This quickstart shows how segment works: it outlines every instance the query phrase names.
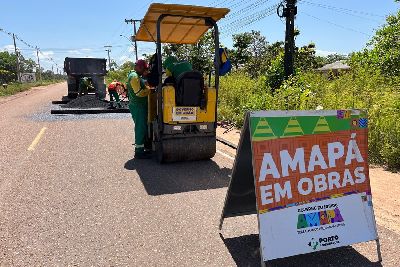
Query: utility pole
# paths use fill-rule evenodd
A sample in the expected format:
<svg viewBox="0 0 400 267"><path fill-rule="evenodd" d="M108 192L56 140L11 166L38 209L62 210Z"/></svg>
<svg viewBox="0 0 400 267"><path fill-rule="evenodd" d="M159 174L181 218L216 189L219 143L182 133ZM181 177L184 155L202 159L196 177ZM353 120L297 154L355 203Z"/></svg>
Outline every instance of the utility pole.
<svg viewBox="0 0 400 267"><path fill-rule="evenodd" d="M37 59L38 64L38 68L39 80L41 80L41 69L39 57L39 49L40 48L36 47Z"/></svg>
<svg viewBox="0 0 400 267"><path fill-rule="evenodd" d="M111 72L111 61L110 57L111 47L113 46L103 46L108 49L104 50L108 53L109 69Z"/></svg>
<svg viewBox="0 0 400 267"><path fill-rule="evenodd" d="M136 61L138 60L138 56L137 45L136 37L137 31L136 26L136 22L139 22L139 24L141 20L127 19L125 19L125 21L127 24L130 23L134 25L134 41L133 39L134 43L135 53Z"/></svg>
<svg viewBox="0 0 400 267"><path fill-rule="evenodd" d="M19 56L16 45L15 34L13 34L13 38L14 46L16 56L16 60L17 76L17 81L20 82L20 69L19 60Z"/></svg>
<svg viewBox="0 0 400 267"><path fill-rule="evenodd" d="M283 8L283 15L286 19L285 43L284 68L285 72L285 77L287 78L292 75L293 75L294 71L294 50L295 46L294 35L294 24L295 16L297 13L297 8L296 4L297 0L286 0L286 7Z"/></svg>

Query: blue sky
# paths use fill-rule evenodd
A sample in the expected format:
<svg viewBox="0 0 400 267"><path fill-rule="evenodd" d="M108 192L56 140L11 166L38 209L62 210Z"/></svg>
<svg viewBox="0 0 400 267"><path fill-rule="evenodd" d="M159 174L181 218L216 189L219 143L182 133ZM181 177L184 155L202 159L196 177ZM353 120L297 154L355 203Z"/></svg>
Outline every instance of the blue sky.
<svg viewBox="0 0 400 267"><path fill-rule="evenodd" d="M281 1L277 0L206 0L150 1L146 0L82 1L73 0L65 1L36 0L38 1L3 0L1 4L0 28L18 35L22 40L41 49L41 63L44 68L51 69L54 62L61 67L66 56L77 57L107 57L104 45L112 45L111 58L120 63L128 59L133 60L134 56L133 48L127 39L119 35L130 36L133 32L132 26L124 23L125 18L142 19L150 3L157 2L227 7L231 9L230 15L219 23L222 35L221 42L228 47L232 45L231 34L254 30L259 30L271 42L284 39L285 24L276 14L275 9L269 9ZM303 45L313 41L316 45L318 53L322 55L336 52L344 54L362 49L378 27L384 23L385 17L399 9L400 5L391 0L301 0L298 4L298 13L295 26L300 29L301 34L296 41L296 45ZM7 50L12 48L12 37L0 31L0 50ZM17 45L24 56L36 59L35 52L17 39ZM154 46L150 43L139 42L139 54L154 52ZM257 20L258 16L265 18Z"/></svg>

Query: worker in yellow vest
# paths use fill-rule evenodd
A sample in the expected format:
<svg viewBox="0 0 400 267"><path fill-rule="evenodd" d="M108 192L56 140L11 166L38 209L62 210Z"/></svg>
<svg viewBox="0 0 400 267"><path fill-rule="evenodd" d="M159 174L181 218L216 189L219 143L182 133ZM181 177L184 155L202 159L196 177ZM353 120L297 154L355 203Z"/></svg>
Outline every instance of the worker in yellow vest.
<svg viewBox="0 0 400 267"><path fill-rule="evenodd" d="M149 151L145 151L145 143L148 126L147 124L148 104L148 96L150 89L143 78L143 76L146 72L148 68L148 65L145 60L136 60L134 70L130 71L128 75L127 89L128 93L129 103L129 109L131 113L134 123L135 145L135 153L134 157L140 159L144 159L151 158L151 154Z"/></svg>

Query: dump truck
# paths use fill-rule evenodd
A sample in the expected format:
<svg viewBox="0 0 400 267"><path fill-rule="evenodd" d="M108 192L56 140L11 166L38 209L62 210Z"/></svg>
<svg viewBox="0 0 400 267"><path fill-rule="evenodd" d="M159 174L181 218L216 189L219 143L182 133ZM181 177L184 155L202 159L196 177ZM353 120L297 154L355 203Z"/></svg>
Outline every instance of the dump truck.
<svg viewBox="0 0 400 267"><path fill-rule="evenodd" d="M66 57L64 63L64 70L68 76L67 82L68 86L68 98L73 99L78 96L80 79L87 77L92 81L93 87L88 92L94 94L100 99L104 99L106 96L106 87L104 78L107 73L106 66L106 59L102 58L74 58Z"/></svg>
<svg viewBox="0 0 400 267"><path fill-rule="evenodd" d="M218 97L220 63L219 58L219 34L218 27L216 22L228 13L230 9L187 5L152 3L142 21L140 27L135 37L137 41L155 42L157 46L157 52L158 82L155 90L148 96L149 110L148 124L149 126L148 137L152 142L152 149L156 152L159 163L167 162L210 159L216 154L217 103ZM209 60L214 61L213 77L206 82L204 78L207 74L195 70L182 73L176 80L174 84L165 84L163 80L162 59L162 43L179 44L196 44L209 29L213 30L214 44L213 51L214 57Z"/></svg>

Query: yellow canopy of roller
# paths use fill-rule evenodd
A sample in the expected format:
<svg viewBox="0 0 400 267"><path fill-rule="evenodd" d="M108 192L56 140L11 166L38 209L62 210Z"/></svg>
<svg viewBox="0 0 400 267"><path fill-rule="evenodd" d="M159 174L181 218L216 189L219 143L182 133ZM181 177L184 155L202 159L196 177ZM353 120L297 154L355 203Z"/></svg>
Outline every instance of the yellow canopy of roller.
<svg viewBox="0 0 400 267"><path fill-rule="evenodd" d="M217 21L224 17L230 10L226 8L220 8L197 6L188 5L168 4L153 3L150 6L145 16L141 22L141 24L136 36L136 41L150 41L152 42L157 40L156 25L159 16L163 14L174 15L174 17L168 16L163 19L160 26L161 38L161 43L188 44L193 44L198 42L201 37L211 26L205 25L204 19L190 18L186 18L181 16L210 17L216 21Z"/></svg>

